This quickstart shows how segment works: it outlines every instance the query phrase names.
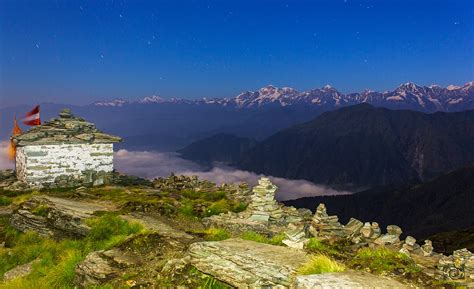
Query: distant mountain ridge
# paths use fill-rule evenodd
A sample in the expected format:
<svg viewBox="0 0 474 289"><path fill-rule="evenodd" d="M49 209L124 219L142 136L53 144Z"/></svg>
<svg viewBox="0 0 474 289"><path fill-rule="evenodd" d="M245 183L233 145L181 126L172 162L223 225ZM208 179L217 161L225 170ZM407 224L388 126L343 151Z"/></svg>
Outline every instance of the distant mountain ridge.
<svg viewBox="0 0 474 289"><path fill-rule="evenodd" d="M474 80L462 86L451 85L445 88L437 85L425 86L420 86L410 82L401 85L392 91L379 92L368 90L357 93L344 94L329 85L307 91L301 92L289 87L280 88L269 85L256 91L246 91L233 98L222 98L190 100L177 98L165 99L159 96L152 96L133 101L122 99L94 102L94 106L120 106L135 104L155 104L170 103L174 104L217 105L239 108L257 108L270 105L277 106L311 105L325 109L330 109L362 103L367 103L377 106L398 109L409 109L426 112L443 111L459 111L469 109L474 109Z"/></svg>
<svg viewBox="0 0 474 289"><path fill-rule="evenodd" d="M244 154L238 164L239 168L275 176L296 179L304 179L318 183L334 185L352 184L356 186L365 186L397 184L413 180L428 180L447 171L474 163L474 110L450 113L440 112L429 114L407 110L392 110L384 108L377 108L367 104L358 104L322 114L311 121L282 130L261 142Z"/></svg>

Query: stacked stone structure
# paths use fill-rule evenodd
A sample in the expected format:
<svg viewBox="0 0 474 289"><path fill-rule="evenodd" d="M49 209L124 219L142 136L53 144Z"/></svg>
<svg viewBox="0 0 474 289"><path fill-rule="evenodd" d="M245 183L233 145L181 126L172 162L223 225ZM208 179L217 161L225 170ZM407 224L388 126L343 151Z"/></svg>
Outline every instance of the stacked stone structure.
<svg viewBox="0 0 474 289"><path fill-rule="evenodd" d="M249 209L251 213L250 219L254 221L261 221L263 222L272 221L274 222L281 221L283 216L281 206L275 199L275 193L278 188L267 178L262 178L258 180L258 185L253 188L252 192L251 201L249 205Z"/></svg>
<svg viewBox="0 0 474 289"><path fill-rule="evenodd" d="M311 225L311 230L314 236L335 236L342 237L346 235L346 231L345 231L343 226L338 222L338 216L328 216L325 204L320 203L317 208L312 220Z"/></svg>
<svg viewBox="0 0 474 289"><path fill-rule="evenodd" d="M91 184L102 184L108 180L113 170L113 143L120 142L121 138L104 133L98 130L95 125L73 115L69 109L64 109L59 116L41 125L35 127L22 134L11 137L17 148L16 159L16 175L18 180L26 183L32 187L59 186L77 185L82 183Z"/></svg>

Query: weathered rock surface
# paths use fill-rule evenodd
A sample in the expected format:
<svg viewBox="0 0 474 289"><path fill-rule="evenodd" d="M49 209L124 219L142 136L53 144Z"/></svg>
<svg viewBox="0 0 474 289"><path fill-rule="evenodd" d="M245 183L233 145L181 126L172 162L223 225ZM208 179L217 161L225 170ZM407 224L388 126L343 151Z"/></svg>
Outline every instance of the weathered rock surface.
<svg viewBox="0 0 474 289"><path fill-rule="evenodd" d="M12 215L10 220L10 224L17 229L21 231L33 230L46 237L62 238L67 236L80 237L86 236L90 229L84 222L85 219L93 217L94 212L103 211L112 211L117 210L115 206L109 203L78 201L47 196L35 196L23 203Z"/></svg>
<svg viewBox="0 0 474 289"><path fill-rule="evenodd" d="M194 237L182 231L175 229L169 225L152 216L138 213L127 215L121 215L122 218L128 221L140 223L144 228L151 232L157 233L161 236L166 237L189 241L193 239Z"/></svg>
<svg viewBox="0 0 474 289"><path fill-rule="evenodd" d="M204 273L209 274L222 281L239 288L245 288L255 286L272 286L277 285L286 286L290 285L297 269L308 260L308 256L304 252L284 247L265 244L238 239L228 239L228 240L217 242L203 242L193 243L189 248L189 253L191 257L191 264Z"/></svg>
<svg viewBox="0 0 474 289"><path fill-rule="evenodd" d="M10 270L4 273L3 278L4 281L8 281L17 278L23 277L29 274L32 270L32 265L38 260L35 260L28 263L17 266Z"/></svg>
<svg viewBox="0 0 474 289"><path fill-rule="evenodd" d="M380 289L387 288L385 289L400 288L411 288L395 280L362 272L347 271L347 272L328 273L311 275L299 276L296 279L294 287L296 289L327 289L346 288L369 289L373 289L375 288Z"/></svg>
<svg viewBox="0 0 474 289"><path fill-rule="evenodd" d="M112 249L107 251L96 251L87 255L84 261L78 264L76 268L76 282L81 288L85 288L88 286L102 284L107 281L119 276L123 268L134 265L140 265L142 261L134 256L127 254L120 250L116 249Z"/></svg>

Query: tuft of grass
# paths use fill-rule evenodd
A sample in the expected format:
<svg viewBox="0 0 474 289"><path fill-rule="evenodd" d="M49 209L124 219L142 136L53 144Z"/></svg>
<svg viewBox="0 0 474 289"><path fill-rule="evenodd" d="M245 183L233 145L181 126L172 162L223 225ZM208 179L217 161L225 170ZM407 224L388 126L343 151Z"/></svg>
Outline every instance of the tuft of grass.
<svg viewBox="0 0 474 289"><path fill-rule="evenodd" d="M47 216L49 211L49 207L45 205L39 205L31 211L34 215L45 217Z"/></svg>
<svg viewBox="0 0 474 289"><path fill-rule="evenodd" d="M341 272L345 270L345 266L342 264L332 259L326 255L318 254L310 257L309 261L304 264L297 270L298 274L303 275L319 274L324 273L337 272Z"/></svg>
<svg viewBox="0 0 474 289"><path fill-rule="evenodd" d="M223 229L217 228L209 228L205 230L202 230L192 231L192 233L200 235L207 241L219 241L227 239L231 237L231 234L227 231Z"/></svg>
<svg viewBox="0 0 474 289"><path fill-rule="evenodd" d="M203 289L229 289L234 288L210 275L205 275L203 282L203 285L198 287L198 288Z"/></svg>
<svg viewBox="0 0 474 289"><path fill-rule="evenodd" d="M313 253L320 253L333 256L335 255L339 255L340 254L336 250L325 243L318 239L313 237L309 239L309 242L305 245L305 249L310 252Z"/></svg>
<svg viewBox="0 0 474 289"><path fill-rule="evenodd" d="M266 236L253 231L247 231L241 235L241 238L245 240L254 241L256 242L269 244L276 245L283 245L282 241L285 239L285 235L283 233L276 235L271 238L269 238Z"/></svg>
<svg viewBox="0 0 474 289"><path fill-rule="evenodd" d="M4 196L0 196L0 206L6 206L10 205L13 201L9 198Z"/></svg>
<svg viewBox="0 0 474 289"><path fill-rule="evenodd" d="M350 265L356 268L368 268L372 272L378 273L389 272L406 272L415 273L420 271L420 270L412 259L406 255L389 249L384 247L380 247L375 249L369 248L364 248L360 249L351 261Z"/></svg>
<svg viewBox="0 0 474 289"><path fill-rule="evenodd" d="M134 222L129 222L113 214L107 213L100 217L89 219L85 222L92 228L86 238L89 243L94 245L93 249L98 250L106 249L114 246L122 242L127 236L145 231L144 230L141 224Z"/></svg>

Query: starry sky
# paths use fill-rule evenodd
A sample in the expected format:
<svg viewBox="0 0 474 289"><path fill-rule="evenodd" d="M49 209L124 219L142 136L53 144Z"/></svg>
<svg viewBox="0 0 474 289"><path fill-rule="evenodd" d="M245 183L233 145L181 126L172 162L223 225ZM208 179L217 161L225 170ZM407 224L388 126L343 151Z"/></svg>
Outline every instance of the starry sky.
<svg viewBox="0 0 474 289"><path fill-rule="evenodd" d="M344 93L366 89L383 90L393 89L401 83L412 81L422 85L460 85L474 79L474 1L470 0L398 0L364 1L360 0L292 1L267 0L173 1L102 1L0 0L0 106L48 102L80 104L115 98L139 98L152 95L188 98L215 97L232 97L245 90L255 90L265 85L288 86L303 90L331 84Z"/></svg>

